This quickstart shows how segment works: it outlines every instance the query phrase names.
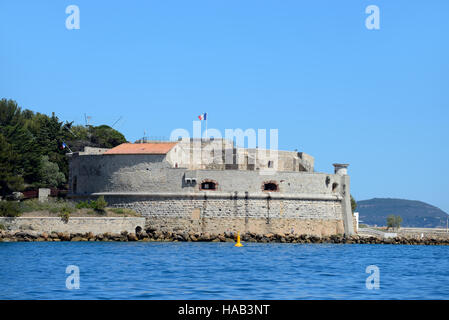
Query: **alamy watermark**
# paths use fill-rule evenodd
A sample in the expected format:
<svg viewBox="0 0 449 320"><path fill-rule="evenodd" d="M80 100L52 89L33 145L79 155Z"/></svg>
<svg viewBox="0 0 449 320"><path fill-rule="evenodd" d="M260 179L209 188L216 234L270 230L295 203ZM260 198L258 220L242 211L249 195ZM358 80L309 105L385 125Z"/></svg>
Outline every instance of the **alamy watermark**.
<svg viewBox="0 0 449 320"><path fill-rule="evenodd" d="M365 19L365 25L368 30L379 30L380 28L380 10L378 6L374 5L370 5L366 7L365 12L365 13L370 15Z"/></svg>
<svg viewBox="0 0 449 320"><path fill-rule="evenodd" d="M249 128L244 130L239 128L233 129L225 129L224 135L217 129L211 128L207 129L203 132L201 126L201 121L193 121L193 136L187 129L181 128L173 130L170 135L170 141L180 141L180 152L185 154L179 154L178 159L185 165L204 165L245 166L252 167L261 174L268 175L275 173L278 169L279 165L278 148L278 142L279 134L278 129L269 129L269 136L266 129L257 129ZM267 139L269 137L269 148Z"/></svg>
<svg viewBox="0 0 449 320"><path fill-rule="evenodd" d="M370 290L376 290L380 289L380 270L378 266L374 265L370 265L366 267L365 272L369 274L370 274L367 278L365 284L367 289Z"/></svg>
<svg viewBox="0 0 449 320"><path fill-rule="evenodd" d="M76 289L80 289L80 270L78 266L74 265L70 265L66 267L66 269L65 273L70 275L66 278L66 288L70 290Z"/></svg>
<svg viewBox="0 0 449 320"><path fill-rule="evenodd" d="M70 5L66 7L65 12L65 13L69 15L66 19L65 24L66 28L69 30L77 29L78 31L80 28L80 10L78 6L76 5Z"/></svg>

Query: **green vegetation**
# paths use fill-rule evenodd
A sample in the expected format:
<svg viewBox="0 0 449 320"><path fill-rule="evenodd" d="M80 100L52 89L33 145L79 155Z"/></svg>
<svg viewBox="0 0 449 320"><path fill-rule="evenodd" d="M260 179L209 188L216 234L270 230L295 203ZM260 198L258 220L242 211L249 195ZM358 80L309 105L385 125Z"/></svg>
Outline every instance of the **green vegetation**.
<svg viewBox="0 0 449 320"><path fill-rule="evenodd" d="M353 197L352 195L350 196L351 204L352 213L354 213L357 207L357 203Z"/></svg>
<svg viewBox="0 0 449 320"><path fill-rule="evenodd" d="M107 205L107 203L104 198L104 196L100 196L96 201L91 201L91 206L95 211L100 212L104 212Z"/></svg>
<svg viewBox="0 0 449 320"><path fill-rule="evenodd" d="M56 187L60 186L66 182L66 178L64 174L60 172L58 164L53 162L49 162L49 157L45 155L41 157L40 165L41 167L41 184L45 186Z"/></svg>
<svg viewBox="0 0 449 320"><path fill-rule="evenodd" d="M70 207L63 207L60 212L59 215L63 221L67 223L68 222L70 217L71 209L68 208Z"/></svg>
<svg viewBox="0 0 449 320"><path fill-rule="evenodd" d="M127 208L110 208L109 211L126 216L138 216L138 215L134 210Z"/></svg>
<svg viewBox="0 0 449 320"><path fill-rule="evenodd" d="M99 196L96 200L76 202L60 199L56 200L50 199L49 201L41 202L36 199L21 201L22 202L14 201L0 201L0 216L7 217L16 217L26 213L32 212L36 213L40 212L43 213L47 212L52 214L56 214L61 217L64 221L67 221L72 213L76 213L78 215L89 215L96 214L107 215L108 213L112 213L125 216L141 216L134 211L134 210L126 208L108 208L105 200L103 196Z"/></svg>
<svg viewBox="0 0 449 320"><path fill-rule="evenodd" d="M81 201L76 204L76 208L79 209L86 209L91 208L89 201L85 200L87 201Z"/></svg>
<svg viewBox="0 0 449 320"><path fill-rule="evenodd" d="M392 214L387 217L387 228L399 229L401 224L403 220L402 219L399 215L397 216L396 216Z"/></svg>
<svg viewBox="0 0 449 320"><path fill-rule="evenodd" d="M86 201L82 201L76 204L76 208L79 209L92 209L96 211L97 212L104 213L107 206L107 202L105 201L104 196L101 196L97 198L97 200Z"/></svg>
<svg viewBox="0 0 449 320"><path fill-rule="evenodd" d="M86 146L111 148L127 141L121 133L106 125L92 126L73 125L73 122L62 122L53 114L49 116L28 110L22 110L14 100L0 99L0 196L8 195L15 191L21 191L25 188L52 187L64 188L68 175L68 162L65 154L69 151L62 147L63 142L74 152L82 150Z"/></svg>
<svg viewBox="0 0 449 320"><path fill-rule="evenodd" d="M19 216L21 212L20 210L20 206L19 202L11 201L0 201L0 216L5 217L15 217Z"/></svg>
<svg viewBox="0 0 449 320"><path fill-rule="evenodd" d="M33 212L46 211L53 213L59 213L65 211L74 212L76 209L74 203L69 201L63 200L50 200L45 202L41 202L36 199L22 201L19 208L21 213L29 212Z"/></svg>

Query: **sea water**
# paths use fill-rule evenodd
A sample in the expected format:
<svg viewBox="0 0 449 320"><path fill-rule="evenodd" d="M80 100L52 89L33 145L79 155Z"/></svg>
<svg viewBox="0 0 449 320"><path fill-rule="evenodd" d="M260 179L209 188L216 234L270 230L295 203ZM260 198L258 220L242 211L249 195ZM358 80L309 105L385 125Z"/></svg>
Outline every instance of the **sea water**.
<svg viewBox="0 0 449 320"><path fill-rule="evenodd" d="M244 247L236 248L233 243L121 242L25 242L19 243L0 243L0 299L449 299L449 246L364 245L350 244L278 244L244 243Z"/></svg>

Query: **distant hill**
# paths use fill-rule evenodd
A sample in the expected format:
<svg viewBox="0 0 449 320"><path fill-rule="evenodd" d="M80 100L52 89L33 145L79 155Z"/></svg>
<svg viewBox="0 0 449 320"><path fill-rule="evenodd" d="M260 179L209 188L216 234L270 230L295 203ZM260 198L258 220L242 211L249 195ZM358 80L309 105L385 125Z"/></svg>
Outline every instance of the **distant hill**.
<svg viewBox="0 0 449 320"><path fill-rule="evenodd" d="M446 227L446 222L448 214L436 207L420 201L386 198L373 198L375 199L365 200L357 202L357 210L359 213L359 217L360 223L370 225L385 226L387 217L388 215L393 214L401 216L403 220L401 226L406 227L428 227L426 228Z"/></svg>

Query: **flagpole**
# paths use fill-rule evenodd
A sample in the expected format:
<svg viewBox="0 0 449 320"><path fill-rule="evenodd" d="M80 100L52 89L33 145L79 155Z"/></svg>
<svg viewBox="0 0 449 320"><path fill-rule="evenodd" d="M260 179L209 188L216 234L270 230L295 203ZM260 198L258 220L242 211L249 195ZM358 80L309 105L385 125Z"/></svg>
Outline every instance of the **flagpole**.
<svg viewBox="0 0 449 320"><path fill-rule="evenodd" d="M207 134L207 120L208 116L207 118L207 113L205 113L206 115L206 141L208 137Z"/></svg>

